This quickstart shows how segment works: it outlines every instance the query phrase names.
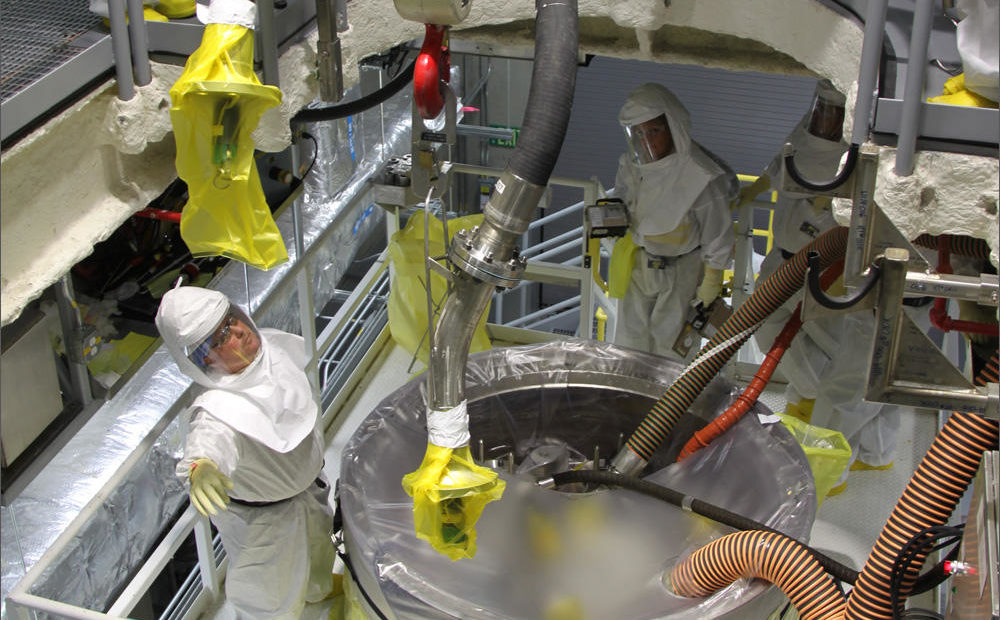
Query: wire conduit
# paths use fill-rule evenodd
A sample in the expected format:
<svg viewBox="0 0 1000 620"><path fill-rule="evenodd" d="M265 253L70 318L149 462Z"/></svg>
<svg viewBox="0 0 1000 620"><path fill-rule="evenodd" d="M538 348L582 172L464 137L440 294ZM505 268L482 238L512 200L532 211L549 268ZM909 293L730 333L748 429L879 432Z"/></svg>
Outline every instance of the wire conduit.
<svg viewBox="0 0 1000 620"><path fill-rule="evenodd" d="M611 467L623 474L635 474L641 469L670 433L675 424L702 390L750 335L749 331L722 352L683 373L667 390L627 441L625 448L617 454ZM825 269L844 256L848 231L846 227L836 227L825 232L802 249L764 282L754 293L725 323L702 350L712 349L719 343L754 327L785 302L804 285L808 253L817 252L820 257L820 268ZM637 456L638 466L634 464Z"/></svg>
<svg viewBox="0 0 1000 620"><path fill-rule="evenodd" d="M726 410L703 428L695 432L682 449L676 460L680 461L690 456L723 434L734 425L752 408L767 385L774 371L802 325L800 301L771 346L754 377L748 386ZM842 274L844 262L839 260L821 274L820 285L825 290Z"/></svg>

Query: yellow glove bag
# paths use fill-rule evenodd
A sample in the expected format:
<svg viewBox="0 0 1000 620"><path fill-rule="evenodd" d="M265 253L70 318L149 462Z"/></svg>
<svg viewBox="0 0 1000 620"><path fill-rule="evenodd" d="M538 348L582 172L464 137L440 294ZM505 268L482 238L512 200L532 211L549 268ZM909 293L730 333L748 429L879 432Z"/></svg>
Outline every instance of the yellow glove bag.
<svg viewBox="0 0 1000 620"><path fill-rule="evenodd" d="M476 535L475 526L487 503L501 498L505 488L505 482L497 477L497 472L474 464L468 445L453 449L428 444L423 461L418 469L402 478L402 487L413 499L413 510L416 536L430 543L433 548L453 560L474 557L476 550Z"/></svg>
<svg viewBox="0 0 1000 620"><path fill-rule="evenodd" d="M206 458L200 458L193 462L189 471L189 480L191 485L190 496L191 502L200 513L205 516L214 515L220 510L227 510L229 499L227 491L233 489L233 482L219 470L214 461Z"/></svg>
<svg viewBox="0 0 1000 620"><path fill-rule="evenodd" d="M176 164L178 176L188 184L189 199L183 210L180 227L181 236L194 256L225 256L265 270L287 261L287 250L265 199L254 160L254 143L251 135L265 110L280 104L282 96L278 87L262 85L253 72L253 31L240 25L207 24L199 47L188 59L184 72L170 90L172 105L170 112L177 149Z"/></svg>
<svg viewBox="0 0 1000 620"><path fill-rule="evenodd" d="M631 232L615 241L609 263L608 292L609 297L619 299L624 298L630 283L635 254L639 247L632 240Z"/></svg>
<svg viewBox="0 0 1000 620"><path fill-rule="evenodd" d="M387 306L389 326L393 339L401 346L426 364L429 359L429 340L426 336L428 322L427 317L424 258L424 212L420 210L411 215L405 227L393 235L388 248L388 255L396 275L390 293ZM431 257L444 255L444 227L439 219L431 214L428 223L429 250ZM488 304L477 324L470 346L470 353L490 350L491 344L485 325L489 310ZM435 322L440 312L440 306L448 289L448 282L440 275L432 271L430 275L432 296L435 306ZM448 220L448 232L449 236L462 229L469 229L482 223L483 214L475 214Z"/></svg>

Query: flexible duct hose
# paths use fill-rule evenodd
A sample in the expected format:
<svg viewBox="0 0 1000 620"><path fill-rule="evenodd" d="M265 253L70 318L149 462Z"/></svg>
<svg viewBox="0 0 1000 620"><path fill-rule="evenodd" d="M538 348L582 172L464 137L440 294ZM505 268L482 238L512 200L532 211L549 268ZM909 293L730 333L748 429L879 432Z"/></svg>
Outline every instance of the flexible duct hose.
<svg viewBox="0 0 1000 620"><path fill-rule="evenodd" d="M707 350L746 330L744 335L722 352L682 375L666 391L629 439L625 446L644 461L648 461L669 434L675 424L702 390L750 335L749 329L756 325L784 303L803 286L807 264L807 257L810 252L819 252L821 269L825 269L843 257L848 232L846 227L836 227L825 232L803 248L761 284L754 293L719 329L702 351Z"/></svg>
<svg viewBox="0 0 1000 620"><path fill-rule="evenodd" d="M873 549L849 598L845 616L850 619L893 618L890 594L890 583L894 559L907 541L924 528L945 524L979 467L983 452L996 449L1000 435L998 422L967 413L953 412L922 460L892 512ZM899 599L900 610L915 581L924 558L921 554L903 580ZM975 380L981 385L991 376L996 380L997 357L995 353L990 363Z"/></svg>
<svg viewBox="0 0 1000 620"><path fill-rule="evenodd" d="M705 596L726 586L737 578L753 576L768 579L783 590L804 619L863 620L892 618L891 579L895 559L904 545L923 529L945 523L978 470L983 452L997 448L1000 429L998 421L954 411L922 460L892 512L846 602L832 584L816 576L819 564L806 547L786 537L769 532L739 532L715 541L698 550L674 569L671 580L675 592L687 596ZM919 555L904 577L898 599L900 611L917 578L925 555ZM997 381L998 361L996 353L975 380L978 385Z"/></svg>
<svg viewBox="0 0 1000 620"><path fill-rule="evenodd" d="M704 427L695 432L679 453L677 461L681 461L709 444L728 430L757 402L760 394L766 387L774 371L802 325L800 302L773 343L755 375L747 387L733 403L721 414ZM821 287L825 290L843 273L844 260L835 263L822 274L820 280Z"/></svg>
<svg viewBox="0 0 1000 620"><path fill-rule="evenodd" d="M621 487L662 501L708 518L718 523L740 530L754 530L773 533L785 536L781 532L749 518L667 487L632 476L627 476L608 471L597 471L586 469L581 469L558 473L553 476L553 481L556 486L580 482L609 486ZM857 580L858 572L820 552L807 547L808 550L822 567L837 580L852 584Z"/></svg>
<svg viewBox="0 0 1000 620"><path fill-rule="evenodd" d="M671 588L679 595L691 597L704 597L727 586L737 579L754 577L764 579L779 587L789 599L803 620L833 619L843 615L844 597L832 579L812 555L809 549L797 541L780 533L757 531L744 531L728 535L701 548L677 565L671 575Z"/></svg>
<svg viewBox="0 0 1000 620"><path fill-rule="evenodd" d="M947 248L950 253L966 256L983 260L988 260L990 255L990 248L986 241L982 239L958 235L942 235L942 237L947 239ZM935 250L939 249L939 237L927 234L922 234L911 242L916 245Z"/></svg>
<svg viewBox="0 0 1000 620"><path fill-rule="evenodd" d="M574 92L578 46L577 0L541 1L537 3L534 65L523 127L514 152L502 177L510 182L505 192L499 182L484 210L485 218L472 242L483 256L491 255L499 264L510 260L516 242L527 228L536 209L541 191L547 183L564 139ZM461 276L442 306L441 317L432 337L429 370L428 404L437 409L455 407L465 399L464 378L469 346L475 326L491 297L495 285L481 278L475 270L459 265L466 275ZM531 183L538 185L538 194L524 187Z"/></svg>
<svg viewBox="0 0 1000 620"><path fill-rule="evenodd" d="M578 28L577 0L537 0L535 50L535 65L543 70L532 71L529 99L517 147L510 160L508 168L514 175L538 186L546 186L560 151L570 117L576 77Z"/></svg>

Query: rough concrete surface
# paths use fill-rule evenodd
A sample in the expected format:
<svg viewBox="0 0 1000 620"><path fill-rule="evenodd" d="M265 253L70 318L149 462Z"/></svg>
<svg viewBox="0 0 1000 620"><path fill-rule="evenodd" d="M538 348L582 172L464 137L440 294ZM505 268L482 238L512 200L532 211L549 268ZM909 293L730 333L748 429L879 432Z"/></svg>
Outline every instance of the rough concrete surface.
<svg viewBox="0 0 1000 620"><path fill-rule="evenodd" d="M169 88L180 74L180 67L153 64L154 81L128 102L118 101L112 81L2 154L2 186L0 286L2 293L0 324L8 324L34 299L84 257L134 212L142 208L175 177L173 141L169 123ZM718 0L625 0L580 0L582 51L617 57L705 65L730 69L825 76L848 95L848 109L852 106L863 32L854 23L813 2ZM906 234L950 232L987 238L997 258L997 160L928 152L917 156L917 172L910 179L879 179L879 198ZM346 88L358 82L357 60L423 35L423 25L400 19L391 0L373 0L349 5L350 30L341 34ZM316 31L284 52L279 63L282 106L266 113L254 135L259 150L282 151L291 141L288 118L318 95L314 69ZM455 28L454 36L531 45L534 0L514 0L507 2L475 2L467 20ZM891 176L891 148L883 159L883 177ZM928 202L926 187L933 187L936 198Z"/></svg>

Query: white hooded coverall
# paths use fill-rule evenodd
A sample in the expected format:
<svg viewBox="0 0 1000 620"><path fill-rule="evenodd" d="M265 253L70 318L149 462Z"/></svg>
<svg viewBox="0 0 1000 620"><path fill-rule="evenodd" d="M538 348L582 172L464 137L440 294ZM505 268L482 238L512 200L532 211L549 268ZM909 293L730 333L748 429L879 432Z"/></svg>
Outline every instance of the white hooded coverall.
<svg viewBox="0 0 1000 620"><path fill-rule="evenodd" d="M733 257L734 232L729 204L734 196L735 175L725 169L691 138L689 113L671 92L659 84L644 84L630 94L619 115L620 124L626 128L665 114L674 146L673 152L657 161L640 165L628 152L620 157L613 195L622 198L628 209L632 239L640 249L636 251L628 289L619 304L614 343L673 358L678 358L672 347L685 322L703 273L703 264L721 270L729 267ZM691 352L692 358L699 348L694 347Z"/></svg>
<svg viewBox="0 0 1000 620"><path fill-rule="evenodd" d="M851 445L853 458L873 466L889 465L892 461L899 424L899 411L897 407L864 401L868 355L874 333L874 316L871 309L805 322L778 366L789 382L785 397L792 404L804 399L815 399L810 423L841 432ZM794 254L820 234L838 225L832 214L828 200L817 201L810 195L781 191L774 208L774 247L762 263L758 282L762 282L779 269L785 260L782 251ZM810 134L807 129L810 118L808 113L785 140L796 148L794 160L797 168L805 178L815 181L827 181L836 174L842 156L847 150L846 143L827 140ZM755 334L759 348L766 353L802 298L802 291L792 297L767 318ZM784 171L783 159L779 154L764 171L777 187Z"/></svg>
<svg viewBox="0 0 1000 620"><path fill-rule="evenodd" d="M227 605L235 618L299 618L305 603L321 600L331 592L334 551L332 541L333 513L328 503L329 485L322 472L324 446L318 423L318 410L305 372L305 351L302 337L271 329L259 329L261 345L256 358L241 372L231 375L207 374L187 359L181 348L210 335L228 311L229 300L219 292L185 286L165 294L156 321L166 344L182 371L208 390L201 394L184 414L186 426L184 456L175 468L178 476L187 481L191 463L198 458L210 458L233 483L229 507L210 518L220 534L229 559L226 581ZM245 505L241 501L267 505Z"/></svg>

